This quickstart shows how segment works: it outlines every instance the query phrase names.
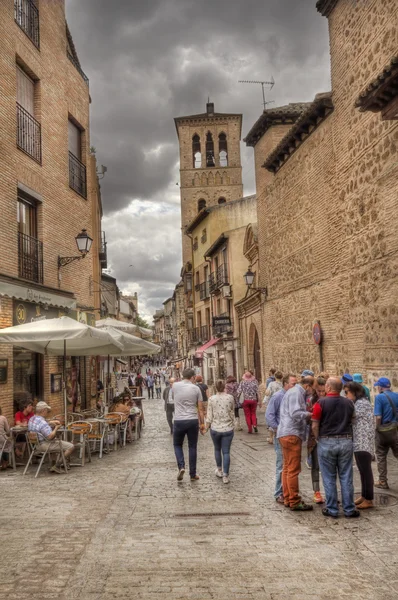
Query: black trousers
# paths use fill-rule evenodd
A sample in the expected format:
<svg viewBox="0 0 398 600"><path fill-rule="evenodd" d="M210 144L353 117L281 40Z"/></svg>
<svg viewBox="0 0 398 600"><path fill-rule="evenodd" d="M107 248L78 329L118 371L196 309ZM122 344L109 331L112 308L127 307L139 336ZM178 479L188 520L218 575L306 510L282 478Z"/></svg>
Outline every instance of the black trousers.
<svg viewBox="0 0 398 600"><path fill-rule="evenodd" d="M173 421L174 409L174 405L172 404L167 404L166 407L166 417L170 428L170 432L173 433Z"/></svg>
<svg viewBox="0 0 398 600"><path fill-rule="evenodd" d="M360 474L361 480L361 496L366 500L372 501L374 498L374 481L371 463L372 463L372 455L368 452L362 451L354 452L356 463Z"/></svg>
<svg viewBox="0 0 398 600"><path fill-rule="evenodd" d="M149 387L147 388L148 390L148 399L152 398L153 400L154 396L154 387Z"/></svg>

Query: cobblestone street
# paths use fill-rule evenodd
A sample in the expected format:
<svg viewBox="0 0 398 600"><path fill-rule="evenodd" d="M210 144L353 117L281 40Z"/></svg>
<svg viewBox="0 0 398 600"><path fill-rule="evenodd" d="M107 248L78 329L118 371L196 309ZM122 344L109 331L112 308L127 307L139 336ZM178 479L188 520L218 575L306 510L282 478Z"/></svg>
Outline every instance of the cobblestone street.
<svg viewBox="0 0 398 600"><path fill-rule="evenodd" d="M74 468L67 476L42 473L36 481L31 471L24 478L20 468L15 476L10 471L0 476L2 504L1 516L2 548L0 598L10 600L32 599L105 600L116 598L152 599L281 600L322 600L339 598L396 600L398 585L398 468L390 461L390 503L365 514L358 520L325 520L319 506L310 514L291 513L273 501L274 469L274 449L267 444L265 426L261 426L258 436L249 436L245 431L236 433L232 448L231 484L226 486L214 476L212 445L209 435L200 439L198 469L201 481L177 483L173 449L161 401L153 400L145 403L146 425L142 438L125 449L99 460L96 455L84 469ZM308 500L312 499L309 471L304 467L301 480L303 494Z"/></svg>

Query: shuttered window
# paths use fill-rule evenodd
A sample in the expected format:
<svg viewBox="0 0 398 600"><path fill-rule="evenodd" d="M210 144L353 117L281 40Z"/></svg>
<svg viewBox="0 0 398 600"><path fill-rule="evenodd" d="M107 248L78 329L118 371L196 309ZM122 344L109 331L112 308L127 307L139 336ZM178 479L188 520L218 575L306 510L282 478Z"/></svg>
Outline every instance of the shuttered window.
<svg viewBox="0 0 398 600"><path fill-rule="evenodd" d="M80 160L81 160L81 133L78 127L73 123L69 119L68 124L68 148L70 153Z"/></svg>
<svg viewBox="0 0 398 600"><path fill-rule="evenodd" d="M34 116L34 91L35 83L21 68L17 66L17 101L30 115Z"/></svg>

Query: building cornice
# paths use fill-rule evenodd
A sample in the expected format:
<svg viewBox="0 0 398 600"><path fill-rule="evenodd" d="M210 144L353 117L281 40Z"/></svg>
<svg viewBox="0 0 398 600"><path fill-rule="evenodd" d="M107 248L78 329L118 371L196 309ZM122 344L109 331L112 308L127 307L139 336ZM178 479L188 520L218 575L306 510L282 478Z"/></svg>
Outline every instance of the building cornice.
<svg viewBox="0 0 398 600"><path fill-rule="evenodd" d="M255 291L238 302L234 305L238 315L239 319L249 316L254 313L261 309L262 297L260 290L255 290Z"/></svg>
<svg viewBox="0 0 398 600"><path fill-rule="evenodd" d="M270 127L280 125L293 125L304 111L309 107L311 103L293 103L288 105L264 110L262 114L253 126L243 141L250 147L255 147L259 140L260 140Z"/></svg>
<svg viewBox="0 0 398 600"><path fill-rule="evenodd" d="M262 166L271 172L276 173L290 157L313 132L333 111L334 107L332 100L332 92L317 94L314 101L304 113L300 117L272 153L268 157Z"/></svg>
<svg viewBox="0 0 398 600"><path fill-rule="evenodd" d="M332 11L336 6L339 0L318 0L316 4L316 7L318 11L323 15L321 16L329 17Z"/></svg>
<svg viewBox="0 0 398 600"><path fill-rule="evenodd" d="M368 111L375 112L381 112L398 94L398 55L392 58L390 62L375 79L374 78L361 93L355 102L355 106L362 112Z"/></svg>

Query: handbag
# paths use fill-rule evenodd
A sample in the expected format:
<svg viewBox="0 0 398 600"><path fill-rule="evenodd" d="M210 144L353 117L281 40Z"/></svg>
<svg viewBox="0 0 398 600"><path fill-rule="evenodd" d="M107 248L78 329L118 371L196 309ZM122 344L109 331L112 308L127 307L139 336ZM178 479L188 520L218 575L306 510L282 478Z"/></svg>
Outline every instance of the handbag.
<svg viewBox="0 0 398 600"><path fill-rule="evenodd" d="M386 391L384 392L390 404L393 414L395 421L390 422L379 426L378 429L379 432L385 432L397 430L398 426L397 419L397 410L395 404Z"/></svg>

